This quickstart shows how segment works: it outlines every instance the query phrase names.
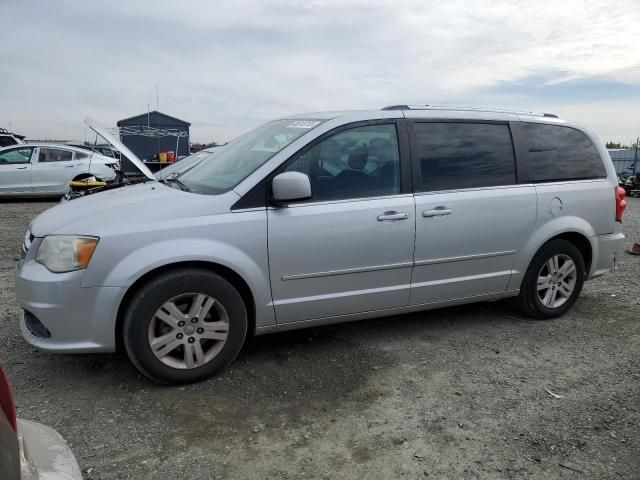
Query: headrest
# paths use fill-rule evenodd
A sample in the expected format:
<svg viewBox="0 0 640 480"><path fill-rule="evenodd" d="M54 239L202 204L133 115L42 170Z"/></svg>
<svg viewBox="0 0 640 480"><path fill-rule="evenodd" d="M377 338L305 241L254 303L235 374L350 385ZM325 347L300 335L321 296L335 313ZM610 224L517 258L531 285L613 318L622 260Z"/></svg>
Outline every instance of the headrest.
<svg viewBox="0 0 640 480"><path fill-rule="evenodd" d="M350 153L348 161L348 167L353 170L363 170L367 164L368 158L368 153L366 147L357 147Z"/></svg>

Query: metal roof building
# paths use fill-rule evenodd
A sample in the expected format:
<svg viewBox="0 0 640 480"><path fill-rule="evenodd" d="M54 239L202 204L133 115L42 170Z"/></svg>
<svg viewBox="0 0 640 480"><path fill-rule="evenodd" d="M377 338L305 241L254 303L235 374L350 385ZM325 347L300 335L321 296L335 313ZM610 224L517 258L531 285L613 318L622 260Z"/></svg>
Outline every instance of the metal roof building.
<svg viewBox="0 0 640 480"><path fill-rule="evenodd" d="M172 116L156 111L152 111L117 121L121 141L135 154L143 161L150 162L157 158L160 152L174 151L177 159L190 154L189 133L190 123Z"/></svg>

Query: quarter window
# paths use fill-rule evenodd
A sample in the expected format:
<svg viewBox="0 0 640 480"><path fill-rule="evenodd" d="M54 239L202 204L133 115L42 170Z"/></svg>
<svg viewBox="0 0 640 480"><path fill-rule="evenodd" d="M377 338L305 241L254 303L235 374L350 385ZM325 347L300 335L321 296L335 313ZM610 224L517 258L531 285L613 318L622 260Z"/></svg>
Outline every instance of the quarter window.
<svg viewBox="0 0 640 480"><path fill-rule="evenodd" d="M286 167L285 171L296 171L304 173L309 176L312 188L311 202L318 201L373 197L400 193L399 157L396 124L379 124L352 128L338 133L322 141L300 155Z"/></svg>
<svg viewBox="0 0 640 480"><path fill-rule="evenodd" d="M507 185L516 184L516 175L515 160L510 132L507 125L497 124L465 123L425 123L415 123L416 140L421 174L422 191L433 191Z"/></svg>
<svg viewBox="0 0 640 480"><path fill-rule="evenodd" d="M33 148L18 148L7 151L0 154L0 164L20 164L29 163L32 154Z"/></svg>
<svg viewBox="0 0 640 480"><path fill-rule="evenodd" d="M44 147L41 147L39 153L39 162L49 162L70 161L72 160L73 152L68 150Z"/></svg>
<svg viewBox="0 0 640 480"><path fill-rule="evenodd" d="M586 135L578 130L568 127L553 125L530 123L524 123L523 128L528 141L529 159L529 166L531 177L534 182L598 178L606 177L606 171L599 154L592 142Z"/></svg>

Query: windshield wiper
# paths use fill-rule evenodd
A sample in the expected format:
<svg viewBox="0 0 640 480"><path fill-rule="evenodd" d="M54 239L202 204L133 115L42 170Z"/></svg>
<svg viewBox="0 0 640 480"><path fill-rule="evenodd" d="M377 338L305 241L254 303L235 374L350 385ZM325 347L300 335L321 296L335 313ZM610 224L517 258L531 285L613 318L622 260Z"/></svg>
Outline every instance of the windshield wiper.
<svg viewBox="0 0 640 480"><path fill-rule="evenodd" d="M181 181L177 179L178 174L173 174L168 177L159 181L165 185L169 185L169 183L172 183L178 186L180 190L187 191L185 192L190 192L190 189Z"/></svg>

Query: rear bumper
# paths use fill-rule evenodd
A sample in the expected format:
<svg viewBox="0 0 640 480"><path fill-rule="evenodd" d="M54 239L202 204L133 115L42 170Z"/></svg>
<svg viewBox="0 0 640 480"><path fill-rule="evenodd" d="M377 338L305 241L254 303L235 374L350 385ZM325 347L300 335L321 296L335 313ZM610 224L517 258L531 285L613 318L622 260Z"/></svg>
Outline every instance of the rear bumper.
<svg viewBox="0 0 640 480"><path fill-rule="evenodd" d="M18 419L18 438L20 446L22 480L81 480L82 476L80 468L75 457L64 439L54 430L41 424L25 420Z"/></svg>
<svg viewBox="0 0 640 480"><path fill-rule="evenodd" d="M603 235L598 235L593 238L594 253L592 265L587 279L591 279L596 278L614 269L616 264L622 257L624 250L625 235L623 234L621 226L617 226L617 231L611 234Z"/></svg>

